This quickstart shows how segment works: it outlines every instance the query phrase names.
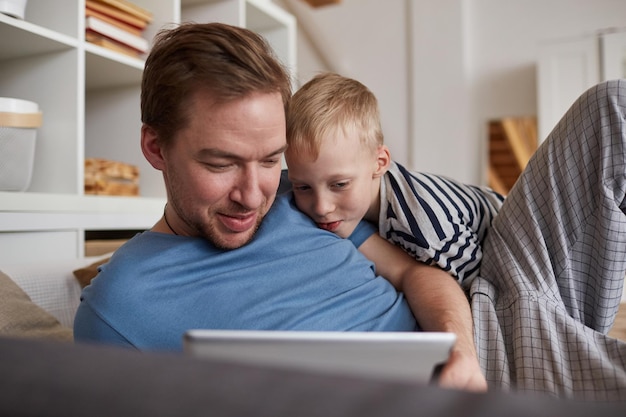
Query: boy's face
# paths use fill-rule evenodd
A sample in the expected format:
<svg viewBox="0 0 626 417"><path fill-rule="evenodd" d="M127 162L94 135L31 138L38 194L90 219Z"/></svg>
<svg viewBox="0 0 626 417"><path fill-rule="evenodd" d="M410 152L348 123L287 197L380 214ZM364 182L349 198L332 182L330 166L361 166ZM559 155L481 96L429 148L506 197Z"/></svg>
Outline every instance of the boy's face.
<svg viewBox="0 0 626 417"><path fill-rule="evenodd" d="M357 134L345 134L341 129L324 139L318 158L314 160L310 155L294 155L287 150L285 155L288 166L289 178L293 185L293 190L297 207L314 220L320 228L333 232L344 238L349 237L356 227L360 220L364 218L372 205L376 222L379 184L381 172L377 153L361 144Z"/></svg>

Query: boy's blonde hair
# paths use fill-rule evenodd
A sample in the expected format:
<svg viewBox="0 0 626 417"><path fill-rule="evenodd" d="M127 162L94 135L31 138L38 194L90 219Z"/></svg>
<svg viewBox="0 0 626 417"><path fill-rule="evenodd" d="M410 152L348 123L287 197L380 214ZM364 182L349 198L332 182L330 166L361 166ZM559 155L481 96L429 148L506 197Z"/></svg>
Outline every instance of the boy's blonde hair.
<svg viewBox="0 0 626 417"><path fill-rule="evenodd" d="M344 134L356 133L360 138L362 144L375 151L383 142L383 137L377 100L375 96L366 86L355 80L333 73L322 73L313 78L299 89L293 96L287 106L287 138L288 148L287 152L296 155L307 155L317 159L323 138L341 129Z"/></svg>

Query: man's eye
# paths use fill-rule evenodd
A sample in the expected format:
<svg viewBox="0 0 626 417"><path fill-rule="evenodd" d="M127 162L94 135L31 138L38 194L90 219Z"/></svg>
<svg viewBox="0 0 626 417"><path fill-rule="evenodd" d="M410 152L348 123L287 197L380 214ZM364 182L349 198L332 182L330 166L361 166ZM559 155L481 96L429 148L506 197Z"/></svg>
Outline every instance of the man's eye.
<svg viewBox="0 0 626 417"><path fill-rule="evenodd" d="M280 163L280 159L278 158L274 159L270 159L263 161L263 165L267 167L273 167Z"/></svg>
<svg viewBox="0 0 626 417"><path fill-rule="evenodd" d="M208 163L204 163L204 165L208 170L215 171L224 171L228 169L231 165L231 164Z"/></svg>

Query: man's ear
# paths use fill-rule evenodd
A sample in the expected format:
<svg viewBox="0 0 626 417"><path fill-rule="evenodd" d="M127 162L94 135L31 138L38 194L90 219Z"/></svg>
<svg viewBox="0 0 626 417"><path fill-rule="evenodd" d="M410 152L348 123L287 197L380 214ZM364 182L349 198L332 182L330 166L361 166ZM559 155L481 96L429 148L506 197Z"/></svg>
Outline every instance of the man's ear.
<svg viewBox="0 0 626 417"><path fill-rule="evenodd" d="M389 149L386 145L380 145L376 151L375 168L373 174L373 178L378 178L385 174L388 169L391 162L391 157Z"/></svg>
<svg viewBox="0 0 626 417"><path fill-rule="evenodd" d="M141 148L144 155L147 160L155 169L163 171L165 166L165 162L162 155L162 150L161 143L158 139L157 133L154 129L143 123L141 130Z"/></svg>

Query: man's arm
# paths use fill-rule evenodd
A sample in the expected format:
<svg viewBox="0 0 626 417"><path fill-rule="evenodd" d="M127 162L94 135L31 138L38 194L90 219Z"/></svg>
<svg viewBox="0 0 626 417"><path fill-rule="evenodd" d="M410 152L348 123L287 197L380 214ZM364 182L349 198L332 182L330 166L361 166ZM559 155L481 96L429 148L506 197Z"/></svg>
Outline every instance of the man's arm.
<svg viewBox="0 0 626 417"><path fill-rule="evenodd" d="M85 301L81 301L75 316L74 325L74 340L77 342L88 342L102 343L128 347L134 347L131 343L112 327L101 318Z"/></svg>
<svg viewBox="0 0 626 417"><path fill-rule="evenodd" d="M377 273L386 278L399 290L403 292L416 319L421 328L426 331L443 331L456 333L457 339L448 363L444 368L439 378L439 385L443 387L476 391L485 391L488 385L479 365L473 337L473 322L468 301L461 288L451 275L437 267L426 265L415 260L400 248L385 240L377 234L372 234L358 249L375 264Z"/></svg>

